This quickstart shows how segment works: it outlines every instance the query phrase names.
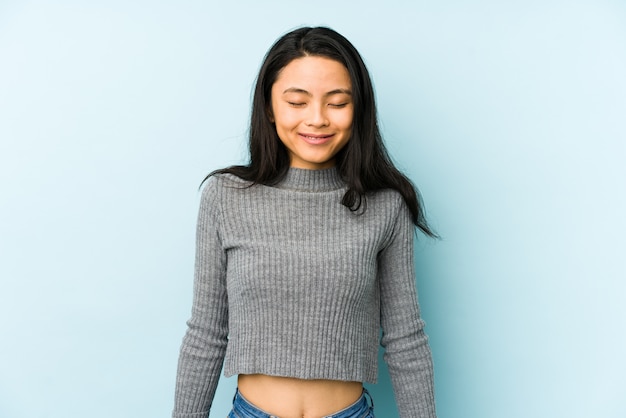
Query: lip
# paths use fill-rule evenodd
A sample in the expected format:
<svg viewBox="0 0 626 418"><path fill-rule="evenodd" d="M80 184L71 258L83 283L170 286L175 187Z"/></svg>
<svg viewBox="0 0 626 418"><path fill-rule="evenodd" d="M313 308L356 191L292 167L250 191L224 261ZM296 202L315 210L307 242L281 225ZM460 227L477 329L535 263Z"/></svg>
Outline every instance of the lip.
<svg viewBox="0 0 626 418"><path fill-rule="evenodd" d="M329 141L335 134L322 134L302 133L298 133L298 135L302 140L311 145L322 145Z"/></svg>

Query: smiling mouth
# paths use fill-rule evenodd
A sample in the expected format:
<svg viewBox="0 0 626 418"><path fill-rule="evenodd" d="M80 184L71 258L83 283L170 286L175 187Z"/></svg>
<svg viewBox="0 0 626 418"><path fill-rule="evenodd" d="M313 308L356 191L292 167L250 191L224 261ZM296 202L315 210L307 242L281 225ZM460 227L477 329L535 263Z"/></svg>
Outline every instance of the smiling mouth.
<svg viewBox="0 0 626 418"><path fill-rule="evenodd" d="M309 134L299 133L298 135L306 142L313 145L320 145L325 143L329 140L335 135L331 134Z"/></svg>

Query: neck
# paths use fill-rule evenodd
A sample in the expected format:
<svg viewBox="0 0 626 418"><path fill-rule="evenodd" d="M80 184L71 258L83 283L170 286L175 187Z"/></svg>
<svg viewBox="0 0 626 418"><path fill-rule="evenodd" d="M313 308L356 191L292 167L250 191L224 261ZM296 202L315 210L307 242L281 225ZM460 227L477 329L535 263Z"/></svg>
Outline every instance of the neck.
<svg viewBox="0 0 626 418"><path fill-rule="evenodd" d="M336 190L345 186L345 182L342 180L336 167L316 170L297 168L291 167L282 181L276 185L277 187L285 189L304 191L313 191L318 192Z"/></svg>

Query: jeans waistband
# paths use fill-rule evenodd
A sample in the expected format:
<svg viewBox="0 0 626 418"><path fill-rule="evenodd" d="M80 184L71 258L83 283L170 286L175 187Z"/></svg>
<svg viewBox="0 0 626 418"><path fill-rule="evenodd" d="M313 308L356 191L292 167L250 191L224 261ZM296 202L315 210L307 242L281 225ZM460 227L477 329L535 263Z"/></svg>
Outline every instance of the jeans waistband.
<svg viewBox="0 0 626 418"><path fill-rule="evenodd" d="M238 418L281 418L270 414L255 406L243 397L237 389L233 401L233 409L228 418ZM364 416L364 414L372 410L374 406L373 399L367 390L363 388L363 392L359 399L351 405L341 410L329 415L322 417L325 418L354 418Z"/></svg>

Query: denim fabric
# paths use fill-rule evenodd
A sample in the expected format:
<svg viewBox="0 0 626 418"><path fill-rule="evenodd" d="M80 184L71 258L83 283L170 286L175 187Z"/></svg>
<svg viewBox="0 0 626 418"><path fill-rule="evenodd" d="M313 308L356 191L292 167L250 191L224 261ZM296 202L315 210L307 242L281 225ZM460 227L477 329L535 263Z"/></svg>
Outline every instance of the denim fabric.
<svg viewBox="0 0 626 418"><path fill-rule="evenodd" d="M340 411L322 418L375 418L373 401L368 391L364 389L363 394L355 403ZM250 403L237 391L233 403L233 408L227 418L280 418L280 417L272 415L258 408ZM370 400L368 403L368 396Z"/></svg>

